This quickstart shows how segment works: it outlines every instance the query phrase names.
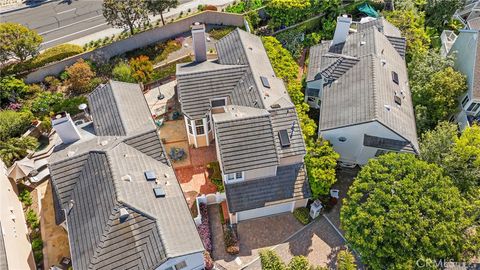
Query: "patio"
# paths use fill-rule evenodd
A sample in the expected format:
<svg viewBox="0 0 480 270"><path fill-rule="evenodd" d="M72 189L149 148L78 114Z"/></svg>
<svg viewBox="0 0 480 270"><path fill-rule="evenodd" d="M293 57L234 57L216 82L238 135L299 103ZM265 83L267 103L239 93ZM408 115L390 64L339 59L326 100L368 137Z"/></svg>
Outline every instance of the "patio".
<svg viewBox="0 0 480 270"><path fill-rule="evenodd" d="M307 257L312 265L318 265L336 269L336 255L345 245L344 239L339 233L343 233L340 229L340 210L343 200L346 196L348 189L359 169L346 169L342 168L337 171L338 182L332 187L340 190L340 200L332 210L305 226L301 225L291 213L249 220L241 222L237 225L237 229L240 245L240 253L236 256L229 255L225 251L223 236L217 205L213 205L208 207L212 233L213 249L212 256L216 263L227 269L261 269L259 253L262 249L273 249L287 264L293 256L302 255Z"/></svg>

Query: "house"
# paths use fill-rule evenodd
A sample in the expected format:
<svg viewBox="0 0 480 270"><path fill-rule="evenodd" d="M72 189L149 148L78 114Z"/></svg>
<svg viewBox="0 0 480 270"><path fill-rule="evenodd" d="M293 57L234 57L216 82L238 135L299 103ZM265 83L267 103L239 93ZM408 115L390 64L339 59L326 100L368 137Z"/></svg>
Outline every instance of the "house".
<svg viewBox="0 0 480 270"><path fill-rule="evenodd" d="M161 270L196 269L204 269L203 253L204 249L182 191L172 168L167 160L148 107L139 85L113 81L96 88L88 97L91 121L75 121L66 113L60 113L52 118L52 125L63 142L55 147L49 165L52 180L57 224L61 224L67 228L72 259L73 269L157 269Z"/></svg>
<svg viewBox="0 0 480 270"><path fill-rule="evenodd" d="M31 245L29 239L29 234L24 215L22 203L19 200L17 186L15 182L7 177L7 170L3 162L0 161L0 211L0 269L4 270L31 269L36 269Z"/></svg>
<svg viewBox="0 0 480 270"><path fill-rule="evenodd" d="M401 37L400 31L383 18L372 20L362 21L356 25L356 30L349 34L352 21L349 17L343 16L338 19L333 41L325 41L311 48L307 80L306 99L310 105L319 109L319 135L330 141L334 148L340 155L341 163L349 166L366 164L369 159L391 151L419 154L415 121L405 61L405 39Z"/></svg>
<svg viewBox="0 0 480 270"><path fill-rule="evenodd" d="M444 31L441 36L442 40L442 55L455 55L455 69L459 71L466 76L468 89L466 93L459 97L460 106L458 114L451 119L458 123L461 131L475 122L480 122L480 83L479 79L480 75L480 43L478 38L480 29L480 2L476 1L467 5L463 8L457 11L454 16L464 23L465 28L459 31L458 35L451 31Z"/></svg>
<svg viewBox="0 0 480 270"><path fill-rule="evenodd" d="M276 77L260 38L237 28L216 43L217 60L207 60L205 46L205 26L197 23L192 28L195 61L177 65L177 88L190 144L199 147L215 144L218 160L221 168L227 203L231 222L235 223L243 220L292 211L298 207L305 206L310 195L310 191L303 161L306 150L296 111L282 80Z"/></svg>

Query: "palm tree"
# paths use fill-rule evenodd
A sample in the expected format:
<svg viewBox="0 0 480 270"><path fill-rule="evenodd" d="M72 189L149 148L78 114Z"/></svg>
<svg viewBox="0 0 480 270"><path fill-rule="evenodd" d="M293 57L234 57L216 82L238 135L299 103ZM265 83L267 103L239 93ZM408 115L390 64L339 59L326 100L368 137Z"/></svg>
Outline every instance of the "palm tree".
<svg viewBox="0 0 480 270"><path fill-rule="evenodd" d="M16 138L9 138L6 142L2 141L0 143L0 158L2 159L6 166L11 166L15 160L20 160L28 154L28 150L32 150L37 149L38 143L37 139L33 137L27 136L28 137Z"/></svg>

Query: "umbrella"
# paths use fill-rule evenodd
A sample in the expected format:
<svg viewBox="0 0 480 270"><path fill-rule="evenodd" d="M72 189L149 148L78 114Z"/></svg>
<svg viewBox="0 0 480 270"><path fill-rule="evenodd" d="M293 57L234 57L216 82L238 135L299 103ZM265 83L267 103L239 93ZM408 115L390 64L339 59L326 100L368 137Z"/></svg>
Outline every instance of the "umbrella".
<svg viewBox="0 0 480 270"><path fill-rule="evenodd" d="M25 177L33 170L34 170L34 160L33 160L26 157L21 160L15 162L9 170L8 174L8 178L9 177L15 180Z"/></svg>

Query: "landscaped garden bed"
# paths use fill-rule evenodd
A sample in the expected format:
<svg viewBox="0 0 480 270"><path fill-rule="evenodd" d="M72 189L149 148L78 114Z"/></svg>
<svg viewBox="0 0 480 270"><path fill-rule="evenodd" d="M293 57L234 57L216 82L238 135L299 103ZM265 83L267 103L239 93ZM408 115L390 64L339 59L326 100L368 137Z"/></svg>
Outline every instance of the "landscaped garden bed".
<svg viewBox="0 0 480 270"><path fill-rule="evenodd" d="M306 225L311 222L311 218L309 214L309 209L305 207L301 207L294 210L293 214L298 221L304 225Z"/></svg>
<svg viewBox="0 0 480 270"><path fill-rule="evenodd" d="M224 188L222 177L222 175L220 167L219 162L215 161L208 164L207 163L208 176L213 184L217 187L217 191L220 192L224 192L225 189Z"/></svg>

